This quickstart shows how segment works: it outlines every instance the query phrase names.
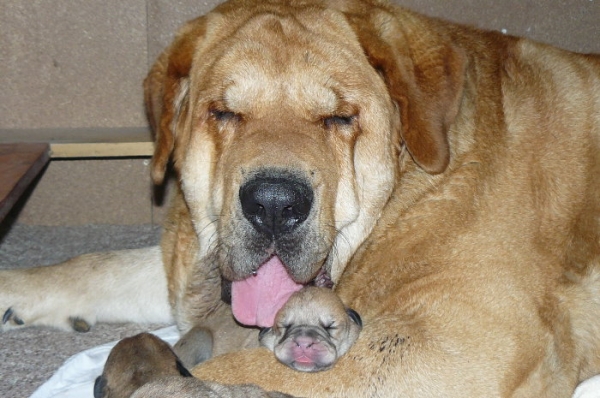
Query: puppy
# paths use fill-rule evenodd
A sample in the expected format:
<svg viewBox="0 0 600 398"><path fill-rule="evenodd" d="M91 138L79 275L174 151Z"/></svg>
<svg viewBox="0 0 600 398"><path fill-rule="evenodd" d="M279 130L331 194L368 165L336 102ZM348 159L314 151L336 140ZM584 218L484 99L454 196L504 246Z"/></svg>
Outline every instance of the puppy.
<svg viewBox="0 0 600 398"><path fill-rule="evenodd" d="M149 333L142 333L135 336L123 339L111 350L102 374L96 379L94 387L94 398L128 398L140 387L154 380L171 376L182 378L192 376L178 358L169 344Z"/></svg>
<svg viewBox="0 0 600 398"><path fill-rule="evenodd" d="M212 398L227 396L233 398L290 398L291 396L276 392L266 392L255 385L246 385L234 387L218 385L218 383L204 382L193 377L180 360L174 350L185 346L179 345L172 349L168 344L152 334L144 333L122 340L113 349L108 358L102 375L97 378L94 387L94 398L160 398L164 397L183 398L205 397ZM194 332L194 341L190 342L192 351L206 338L200 329Z"/></svg>
<svg viewBox="0 0 600 398"><path fill-rule="evenodd" d="M331 289L312 287L307 287L293 294L284 306L277 312L274 327L263 329L259 336L260 343L272 351L279 361L296 370L307 372L316 372L331 368L339 358L346 353L356 340L362 328L362 322L358 313L351 309L346 308L337 295Z"/></svg>

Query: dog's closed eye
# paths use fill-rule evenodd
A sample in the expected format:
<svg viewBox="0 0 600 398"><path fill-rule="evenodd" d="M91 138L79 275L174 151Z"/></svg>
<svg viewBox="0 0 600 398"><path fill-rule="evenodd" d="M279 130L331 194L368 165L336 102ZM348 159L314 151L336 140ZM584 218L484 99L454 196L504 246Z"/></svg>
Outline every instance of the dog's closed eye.
<svg viewBox="0 0 600 398"><path fill-rule="evenodd" d="M353 115L348 116L338 115L334 115L323 118L323 124L326 129L331 129L335 127L348 127L353 124L356 117Z"/></svg>
<svg viewBox="0 0 600 398"><path fill-rule="evenodd" d="M214 108L210 110L211 117L212 116L213 117L215 121L221 122L238 121L240 118L240 116L234 112L226 110L218 109L219 108Z"/></svg>

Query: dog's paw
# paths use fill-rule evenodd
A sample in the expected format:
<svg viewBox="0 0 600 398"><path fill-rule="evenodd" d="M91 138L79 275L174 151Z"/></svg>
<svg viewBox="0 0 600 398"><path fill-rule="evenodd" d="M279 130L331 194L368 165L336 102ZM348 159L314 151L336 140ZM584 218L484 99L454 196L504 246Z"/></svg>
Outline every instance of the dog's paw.
<svg viewBox="0 0 600 398"><path fill-rule="evenodd" d="M27 327L42 326L68 331L87 332L96 321L96 315L72 295L68 294L63 290L44 288L46 282L51 281L52 273L50 267L41 267L36 269L26 270L6 270L0 271L0 332Z"/></svg>
<svg viewBox="0 0 600 398"><path fill-rule="evenodd" d="M68 331L74 331L84 333L89 332L94 324L95 323L79 316L59 317L55 319L50 319L47 317L39 317L32 314L30 316L25 312L20 311L12 305L3 314L0 326L0 332L32 326L46 326Z"/></svg>
<svg viewBox="0 0 600 398"><path fill-rule="evenodd" d="M197 365L211 358L213 349L213 339L212 332L204 327L196 326L189 331L174 345L173 350L187 368L191 369Z"/></svg>

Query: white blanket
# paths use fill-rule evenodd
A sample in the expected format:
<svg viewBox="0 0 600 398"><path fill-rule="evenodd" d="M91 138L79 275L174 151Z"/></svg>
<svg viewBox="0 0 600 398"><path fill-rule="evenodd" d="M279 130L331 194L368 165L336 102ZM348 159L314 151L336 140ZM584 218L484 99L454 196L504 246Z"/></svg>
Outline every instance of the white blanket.
<svg viewBox="0 0 600 398"><path fill-rule="evenodd" d="M93 388L96 377L102 373L105 362L111 350L118 341L110 342L84 351L69 358L65 362L50 379L36 390L30 398L93 398ZM179 338L179 333L176 326L171 326L152 332L152 333L171 344L175 344Z"/></svg>
<svg viewBox="0 0 600 398"><path fill-rule="evenodd" d="M106 360L111 349L118 342L112 342L84 351L69 358L48 381L35 391L31 398L93 398L93 387L95 378L101 374ZM600 398L600 374L585 381L579 385L572 398ZM179 334L175 325L153 332L154 334L171 344L175 343L179 339Z"/></svg>

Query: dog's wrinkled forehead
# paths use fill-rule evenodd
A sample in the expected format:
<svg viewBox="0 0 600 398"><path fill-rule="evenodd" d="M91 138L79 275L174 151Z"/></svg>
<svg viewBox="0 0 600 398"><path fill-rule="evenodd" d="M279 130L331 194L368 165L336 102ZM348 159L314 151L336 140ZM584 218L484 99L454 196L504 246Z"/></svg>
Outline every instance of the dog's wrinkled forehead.
<svg viewBox="0 0 600 398"><path fill-rule="evenodd" d="M342 41L327 38L337 32L311 25L296 18L269 14L261 14L248 21L235 32L228 40L230 44L225 52L221 53L213 66L214 73L222 74L211 80L220 82L220 95L225 107L229 110L259 118L266 116L265 111L280 108L283 102L296 112L304 112L302 116L309 120L336 113L346 100L346 92L352 83L348 84L348 65L356 61L358 46L353 47Z"/></svg>
<svg viewBox="0 0 600 398"><path fill-rule="evenodd" d="M224 92L224 99L226 106L230 109L243 114L252 114L259 119L265 115L261 114L261 110L270 109L278 105L282 98L286 98L287 102L291 104L310 104L310 108L306 109L307 117L320 115L333 114L338 106L338 98L333 90L325 86L325 82L320 82L313 76L307 76L307 72L294 73L294 71L283 71L276 73L265 71L261 64L255 64L236 70L231 76L231 84L227 86Z"/></svg>

